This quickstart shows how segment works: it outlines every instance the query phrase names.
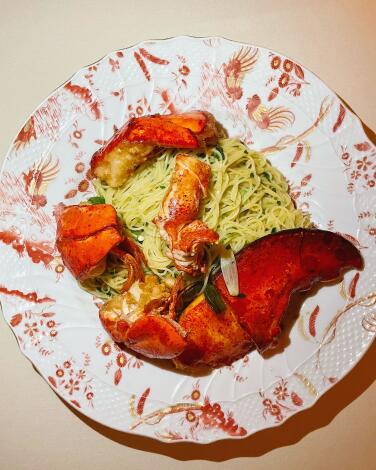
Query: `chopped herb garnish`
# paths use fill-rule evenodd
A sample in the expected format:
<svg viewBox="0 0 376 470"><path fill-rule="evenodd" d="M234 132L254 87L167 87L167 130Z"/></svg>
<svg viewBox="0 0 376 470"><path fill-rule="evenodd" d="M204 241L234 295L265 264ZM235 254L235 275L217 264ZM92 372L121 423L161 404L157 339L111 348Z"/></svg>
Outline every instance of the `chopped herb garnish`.
<svg viewBox="0 0 376 470"><path fill-rule="evenodd" d="M226 306L220 294L217 290L212 284L208 284L204 290L204 294L205 298L217 315L225 310Z"/></svg>
<svg viewBox="0 0 376 470"><path fill-rule="evenodd" d="M222 147L218 145L218 146L215 147L215 150L220 154L222 161L225 157ZM216 153L214 156L217 157Z"/></svg>
<svg viewBox="0 0 376 470"><path fill-rule="evenodd" d="M192 284L184 289L179 295L177 306L178 319L181 314L185 309L199 294L201 290L203 285L203 281L197 281Z"/></svg>
<svg viewBox="0 0 376 470"><path fill-rule="evenodd" d="M277 228L275 227L273 227L271 231L271 233L276 233L277 232Z"/></svg>
<svg viewBox="0 0 376 470"><path fill-rule="evenodd" d="M105 198L100 196L93 196L95 197L90 197L88 200L89 203L93 205L104 204L105 204Z"/></svg>
<svg viewBox="0 0 376 470"><path fill-rule="evenodd" d="M263 176L267 179L269 180L267 181L271 181L272 177L271 179L271 175L267 172L263 172L262 175Z"/></svg>

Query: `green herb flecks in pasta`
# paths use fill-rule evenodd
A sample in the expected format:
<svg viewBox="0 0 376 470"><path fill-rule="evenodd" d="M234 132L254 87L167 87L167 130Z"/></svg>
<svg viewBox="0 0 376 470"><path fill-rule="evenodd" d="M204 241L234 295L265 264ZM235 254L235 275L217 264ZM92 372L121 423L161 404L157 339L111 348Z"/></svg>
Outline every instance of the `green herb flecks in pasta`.
<svg viewBox="0 0 376 470"><path fill-rule="evenodd" d="M286 229L311 226L308 216L295 208L292 200L288 193L288 185L282 174L270 164L262 154L250 150L237 139L222 139L219 145L199 156L211 166L212 174L208 197L202 202L200 217L211 228L217 231L223 244L231 247L234 252L238 252L243 246L265 235ZM98 196L104 198L105 202L114 206L129 232L140 245L153 272L163 277L176 275L176 270L171 261L166 255L166 246L153 222L169 185L171 174L175 165L176 150L166 150L160 156L147 162L138 169L121 188L111 188L97 180L94 184ZM100 291L107 297L120 288L126 275L126 270L108 272L93 281L96 292ZM94 285L86 286L91 292Z"/></svg>

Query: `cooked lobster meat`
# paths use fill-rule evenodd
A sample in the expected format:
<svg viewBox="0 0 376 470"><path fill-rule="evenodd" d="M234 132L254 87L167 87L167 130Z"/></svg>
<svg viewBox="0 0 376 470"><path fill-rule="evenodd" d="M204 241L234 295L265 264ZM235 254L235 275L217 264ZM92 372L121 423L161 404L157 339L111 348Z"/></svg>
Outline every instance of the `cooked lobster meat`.
<svg viewBox="0 0 376 470"><path fill-rule="evenodd" d="M138 167L147 160L154 157L161 148L200 149L217 143L220 132L219 128L212 114L202 111L193 111L181 114L155 115L133 118L117 131L107 143L93 154L91 161L91 170L94 175L112 187L118 187L125 183Z"/></svg>
<svg viewBox="0 0 376 470"><path fill-rule="evenodd" d="M180 313L167 307L173 296L157 280L145 279L145 283L134 284L136 290L113 299L102 307L100 317L104 327L114 340L122 342L132 349L149 357L171 358L177 368L190 369L201 365L216 367L230 364L256 347L261 351L273 345L280 332L280 323L293 292L309 289L315 283L337 279L345 269L362 269L363 261L360 253L351 243L338 234L314 229L293 229L266 236L245 247L237 256L237 261L240 289L240 296L234 297L229 295L221 273L214 274L213 285L222 298L223 309L216 310L206 295L200 295ZM126 297L130 293L134 298ZM133 310L128 306L131 302Z"/></svg>
<svg viewBox="0 0 376 470"><path fill-rule="evenodd" d="M170 297L170 292L166 285L153 275L146 275L144 281L134 283L128 292L113 298L102 306L98 314L103 326L114 340L125 344L135 351L151 358L168 359L179 355L186 348L185 331L167 314Z"/></svg>
<svg viewBox="0 0 376 470"><path fill-rule="evenodd" d="M171 178L170 185L162 202L158 216L154 219L154 223L158 226L161 236L167 243L169 248L168 256L173 260L177 269L192 275L196 275L205 270L203 259L205 244L216 243L219 238L218 234L207 227L205 223L197 219L201 201L207 196L211 172L210 166L193 156L178 154L176 158L176 164Z"/></svg>
<svg viewBox="0 0 376 470"><path fill-rule="evenodd" d="M65 265L78 280L83 281L91 277L95 277L103 273L106 268L106 257L110 253L121 259L128 271L128 278L122 290L128 290L135 280L143 280L144 276L142 265L146 265L146 261L142 252L136 243L124 234L123 230L113 206L106 204L96 205L73 205L69 206L59 205L55 212L57 224L56 244Z"/></svg>

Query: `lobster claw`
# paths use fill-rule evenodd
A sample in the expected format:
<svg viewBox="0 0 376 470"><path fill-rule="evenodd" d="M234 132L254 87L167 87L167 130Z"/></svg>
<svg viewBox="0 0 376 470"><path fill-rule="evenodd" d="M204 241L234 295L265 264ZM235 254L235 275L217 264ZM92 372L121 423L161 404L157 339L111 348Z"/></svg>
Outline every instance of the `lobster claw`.
<svg viewBox="0 0 376 470"><path fill-rule="evenodd" d="M105 259L107 254L117 245L123 240L122 231L118 221L115 209L111 205L103 204L97 205L83 205L59 206L55 211L55 215L57 223L57 230L56 245L62 257L64 263L76 278L82 281L90 277L99 275L103 272L106 266Z"/></svg>
<svg viewBox="0 0 376 470"><path fill-rule="evenodd" d="M258 349L262 351L274 345L281 331L281 321L286 311L290 298L294 292L307 290L313 285L319 282L327 282L336 279L347 269L362 269L363 259L358 249L347 240L338 234L317 229L292 229L283 231L261 238L245 247L237 255L237 266L241 296L231 296L228 291L222 275L218 275L214 283L226 304L234 311L241 326L251 337Z"/></svg>
<svg viewBox="0 0 376 470"><path fill-rule="evenodd" d="M273 347L281 331L281 321L286 311L290 296L297 291L306 290L319 281L330 281L338 278L344 270L351 268L362 269L363 261L359 250L346 239L335 233L314 229L291 229L264 237L246 246L236 256L241 296L230 296L222 273L218 271L213 277L213 283L224 304L223 311L216 313L202 295L195 299L180 315L179 325L187 331L187 347L180 356L173 360L177 368L189 368L201 364L217 367L231 363L256 347L260 351Z"/></svg>
<svg viewBox="0 0 376 470"><path fill-rule="evenodd" d="M159 282L155 275L146 275L144 282L136 282L127 293L114 297L103 305L98 313L103 326L115 342L121 342L131 349L149 358L168 359L176 357L185 349L186 345L184 330L173 320L166 315L160 313L167 310L170 294L165 284Z"/></svg>

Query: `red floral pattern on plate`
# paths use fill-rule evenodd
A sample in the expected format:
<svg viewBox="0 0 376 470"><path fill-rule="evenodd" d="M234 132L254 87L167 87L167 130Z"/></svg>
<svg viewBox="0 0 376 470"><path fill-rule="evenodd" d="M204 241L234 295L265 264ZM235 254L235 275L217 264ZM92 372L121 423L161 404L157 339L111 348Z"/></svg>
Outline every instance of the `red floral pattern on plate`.
<svg viewBox="0 0 376 470"><path fill-rule="evenodd" d="M281 378L275 386L271 396L269 397L262 391L259 392L264 409L262 414L265 420L271 419L278 423L282 422L287 416L297 410L298 407L302 407L304 404L302 398L294 391L288 391L288 381L282 378Z"/></svg>
<svg viewBox="0 0 376 470"><path fill-rule="evenodd" d="M284 58L272 52L269 53L270 61L270 65L272 72L272 74L266 82L266 86L273 87L268 97L268 101L274 100L280 91L284 91L294 97L299 97L304 86L310 85L310 83L305 80L305 73L303 68L298 64L287 58Z"/></svg>

